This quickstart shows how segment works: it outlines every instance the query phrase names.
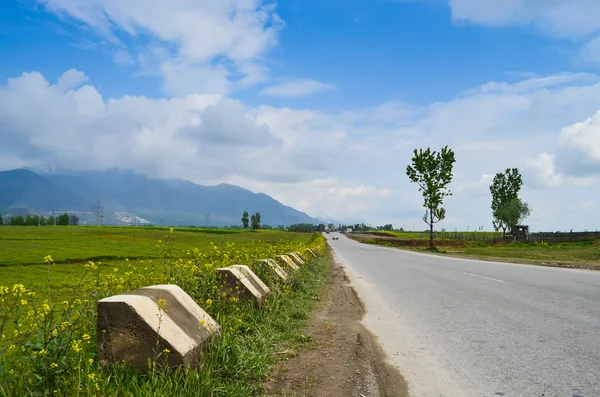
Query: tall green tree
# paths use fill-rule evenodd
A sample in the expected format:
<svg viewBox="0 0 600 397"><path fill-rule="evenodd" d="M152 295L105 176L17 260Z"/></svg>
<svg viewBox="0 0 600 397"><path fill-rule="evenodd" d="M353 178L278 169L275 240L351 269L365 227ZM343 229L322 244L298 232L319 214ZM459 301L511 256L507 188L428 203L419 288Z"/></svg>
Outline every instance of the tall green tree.
<svg viewBox="0 0 600 397"><path fill-rule="evenodd" d="M523 183L521 174L517 168L508 168L502 173L497 173L494 178L492 184L489 188L492 198L491 206L493 217L493 225L496 231L502 229L503 233L503 237L505 237L507 229L513 226L505 222L498 211L501 207L507 206L513 200L518 199L518 195Z"/></svg>
<svg viewBox="0 0 600 397"><path fill-rule="evenodd" d="M242 222L244 229L247 229L249 225L249 213L246 211L244 211L242 217Z"/></svg>
<svg viewBox="0 0 600 397"><path fill-rule="evenodd" d="M254 229L260 229L261 227L261 217L259 211L251 216L251 228Z"/></svg>
<svg viewBox="0 0 600 397"><path fill-rule="evenodd" d="M47 220L44 216L40 216L39 219L39 225L42 226L46 226L47 224Z"/></svg>
<svg viewBox="0 0 600 397"><path fill-rule="evenodd" d="M25 222L27 226L39 226L39 216L37 215L33 215L27 214L26 217Z"/></svg>
<svg viewBox="0 0 600 397"><path fill-rule="evenodd" d="M3 225L4 225L4 221L2 216L0 214L0 226Z"/></svg>
<svg viewBox="0 0 600 397"><path fill-rule="evenodd" d="M524 202L519 198L517 197L504 204L498 208L495 212L495 217L508 226L509 230L513 230L514 226L519 224L527 217L531 214L532 210L528 203Z"/></svg>
<svg viewBox="0 0 600 397"><path fill-rule="evenodd" d="M63 214L58 216L56 224L59 225L65 226L69 225L69 215L66 213Z"/></svg>
<svg viewBox="0 0 600 397"><path fill-rule="evenodd" d="M406 173L410 180L418 185L419 189L423 196L423 203L426 210L423 220L429 227L430 235L430 239L429 244L430 248L434 248L434 234L433 230L434 224L439 222L445 218L446 212L442 206L445 197L452 195L448 187L452 180L453 176L452 169L455 162L455 153L446 146L440 152L432 151L429 147L425 150L421 149L415 149L412 161L412 165L407 166Z"/></svg>
<svg viewBox="0 0 600 397"><path fill-rule="evenodd" d="M47 221L47 225L54 225L56 224L56 220L54 216L53 215L49 216L49 217Z"/></svg>
<svg viewBox="0 0 600 397"><path fill-rule="evenodd" d="M25 224L25 218L21 215L19 215L16 217L13 216L11 219L11 225L22 226L26 225Z"/></svg>

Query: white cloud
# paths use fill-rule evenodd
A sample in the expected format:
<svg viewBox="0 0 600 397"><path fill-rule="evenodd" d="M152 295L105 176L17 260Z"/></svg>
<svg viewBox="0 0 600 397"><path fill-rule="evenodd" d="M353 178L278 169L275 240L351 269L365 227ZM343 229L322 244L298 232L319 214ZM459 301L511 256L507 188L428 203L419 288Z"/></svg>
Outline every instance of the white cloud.
<svg viewBox="0 0 600 397"><path fill-rule="evenodd" d="M600 2L593 0L509 0L504 1L488 0L448 0L452 13L452 18L459 22L469 22L494 26L525 24L533 24L543 32L554 36L565 37L582 37L600 30L600 21L597 17L600 13Z"/></svg>
<svg viewBox="0 0 600 397"><path fill-rule="evenodd" d="M166 92L170 94L183 95L204 90L211 93L223 93L232 88L231 81L245 80L245 84L256 79L257 63L261 63L266 52L276 45L278 34L284 23L276 13L274 3L261 0L234 0L222 1L200 0L178 0L170 1L152 0L144 1L143 5L133 0L92 0L81 2L74 2L70 0L38 0L50 11L87 26L117 48L114 58L117 63L127 63L134 58L155 58L157 69L164 75ZM128 57L124 51L125 43L118 38L124 35L134 41L139 39L144 49L152 54L141 53ZM156 47L162 48L161 57L157 58ZM189 87L185 85L191 79Z"/></svg>
<svg viewBox="0 0 600 397"><path fill-rule="evenodd" d="M598 115L586 120L600 109L600 84L593 78L573 78L567 81L562 75L511 84L497 83L501 90L478 87L460 94L451 101L416 107L398 102L390 102L360 110L326 113L308 109L277 108L269 106L247 108L242 103L220 95L190 94L167 99L153 99L137 96L105 99L98 92L81 72L70 69L54 85L38 73L26 73L0 86L0 167L55 165L78 169L124 168L153 176L182 178L205 184L228 182L267 193L310 214L421 229L422 198L405 173L414 148L431 146L436 149L447 144L456 151L455 177L450 189L455 193L444 202L450 216L442 226L449 229L491 225L488 188L492 175L509 167L519 167L525 176L524 197L535 210L530 222L534 229L591 228L588 216L564 212L575 197L593 197L599 193L595 175L579 171L597 161Z"/></svg>
<svg viewBox="0 0 600 397"><path fill-rule="evenodd" d="M502 1L492 0L448 0L453 20L458 23L470 23L491 26L531 25L535 27L538 31L555 38L566 38L579 42L583 41L588 42L581 48L579 60L600 66L600 17L600 2L596 0L506 0Z"/></svg>
<svg viewBox="0 0 600 397"><path fill-rule="evenodd" d="M566 127L561 130L560 137L562 142L565 146L576 150L581 155L583 155L583 161L589 163L600 166L600 110L596 114L584 121Z"/></svg>
<svg viewBox="0 0 600 397"><path fill-rule="evenodd" d="M82 72L75 69L70 69L61 75L58 80L56 84L57 89L64 91L74 88L82 84L88 80L87 76L85 76Z"/></svg>
<svg viewBox="0 0 600 397"><path fill-rule="evenodd" d="M292 97L304 96L320 92L335 89L332 85L312 80L303 79L301 80L295 80L283 82L279 84L271 86L261 91L261 94L269 96Z"/></svg>
<svg viewBox="0 0 600 397"><path fill-rule="evenodd" d="M113 53L113 59L115 63L119 65L126 66L135 64L129 52L128 52L124 50L118 50Z"/></svg>
<svg viewBox="0 0 600 397"><path fill-rule="evenodd" d="M555 187L560 186L563 182L563 176L557 172L553 155L544 152L539 154L536 158L527 161L525 165L532 171L533 178L531 180L535 186L542 187Z"/></svg>

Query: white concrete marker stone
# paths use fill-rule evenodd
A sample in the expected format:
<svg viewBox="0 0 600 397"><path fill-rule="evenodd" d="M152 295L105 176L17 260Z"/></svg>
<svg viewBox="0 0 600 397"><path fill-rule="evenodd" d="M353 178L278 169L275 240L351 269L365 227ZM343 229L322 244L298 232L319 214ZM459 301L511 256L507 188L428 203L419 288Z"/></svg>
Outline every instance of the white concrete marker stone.
<svg viewBox="0 0 600 397"><path fill-rule="evenodd" d="M239 270L262 295L264 297L270 294L270 290L268 286L253 272L249 266L245 265L233 265L229 267Z"/></svg>
<svg viewBox="0 0 600 397"><path fill-rule="evenodd" d="M162 364L172 366L184 365L191 368L196 367L199 363L203 345L211 341L220 332L220 326L188 295L177 285L168 284L151 286L134 290L98 301L97 314L97 338L98 358L100 362L124 363L132 368L141 371L148 371L148 359L156 360ZM164 308L159 308L159 300L165 300Z"/></svg>
<svg viewBox="0 0 600 397"><path fill-rule="evenodd" d="M222 291L228 296L237 297L254 301L258 306L262 305L266 296L270 293L270 289L252 271L248 266L240 265L235 265L225 268L220 268L216 270L219 282L222 283Z"/></svg>
<svg viewBox="0 0 600 397"><path fill-rule="evenodd" d="M299 270L298 264L297 266L288 255L279 255L275 258L279 258L282 261L289 267L293 270Z"/></svg>
<svg viewBox="0 0 600 397"><path fill-rule="evenodd" d="M304 263L305 261L305 260L303 256L300 252L297 251L293 253L296 254Z"/></svg>
<svg viewBox="0 0 600 397"><path fill-rule="evenodd" d="M306 248L305 251L306 251L312 255L313 257L317 258L317 256L315 252L311 249L310 248Z"/></svg>
<svg viewBox="0 0 600 397"><path fill-rule="evenodd" d="M303 265L305 262L295 253L287 253L286 255L295 260L298 265Z"/></svg>
<svg viewBox="0 0 600 397"><path fill-rule="evenodd" d="M270 259L263 259L258 261L267 264L280 279L284 280L284 281L288 279L288 275L279 265L274 260L269 258Z"/></svg>

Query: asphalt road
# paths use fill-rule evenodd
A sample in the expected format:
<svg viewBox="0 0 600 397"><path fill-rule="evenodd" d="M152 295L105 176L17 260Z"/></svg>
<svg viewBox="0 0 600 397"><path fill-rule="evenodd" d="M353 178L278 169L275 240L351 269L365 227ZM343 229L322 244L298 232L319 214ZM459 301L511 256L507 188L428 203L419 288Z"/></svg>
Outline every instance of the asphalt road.
<svg viewBox="0 0 600 397"><path fill-rule="evenodd" d="M341 235L331 233L326 235L337 259L347 270L353 284L366 307L367 313L363 322L379 339L393 364L398 367L408 382L412 397L457 396L600 397L600 272L489 262L443 257L357 243ZM333 235L339 235L339 240L332 240Z"/></svg>

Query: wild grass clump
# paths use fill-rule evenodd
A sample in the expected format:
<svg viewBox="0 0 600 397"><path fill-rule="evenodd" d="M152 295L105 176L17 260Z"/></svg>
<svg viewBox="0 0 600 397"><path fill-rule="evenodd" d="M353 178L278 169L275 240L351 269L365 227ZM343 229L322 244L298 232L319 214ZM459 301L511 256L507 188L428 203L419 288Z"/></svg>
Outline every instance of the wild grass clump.
<svg viewBox="0 0 600 397"><path fill-rule="evenodd" d="M329 258L310 259L284 283L273 277L267 279L272 292L259 310L249 302L222 294L216 278L216 268L245 263L256 269L256 261L290 251L302 251L307 245L324 254L326 245L324 238L316 235L306 244L291 242L257 243L253 246L237 247L234 243L211 244L208 250L191 249L180 256L173 248L173 230L157 243L158 259L134 264L126 260L110 272L100 272L100 263L74 264L85 268L79 283L73 286L73 299L53 301L50 289L54 262L50 255L45 258L47 269L47 290L31 290L20 284L0 288L0 396L216 396L252 396L261 393L261 383L277 359L276 350L298 338L298 330L305 320L329 267ZM169 354L168 349L157 353L157 360L151 361L146 373L135 372L120 364L98 364L96 352L96 309L98 300L134 289L155 284L177 284L221 325L220 336L203 351L201 364L195 369L161 367L159 356ZM168 311L169 302L161 302L158 309ZM267 274L267 265L257 271L263 276Z"/></svg>

